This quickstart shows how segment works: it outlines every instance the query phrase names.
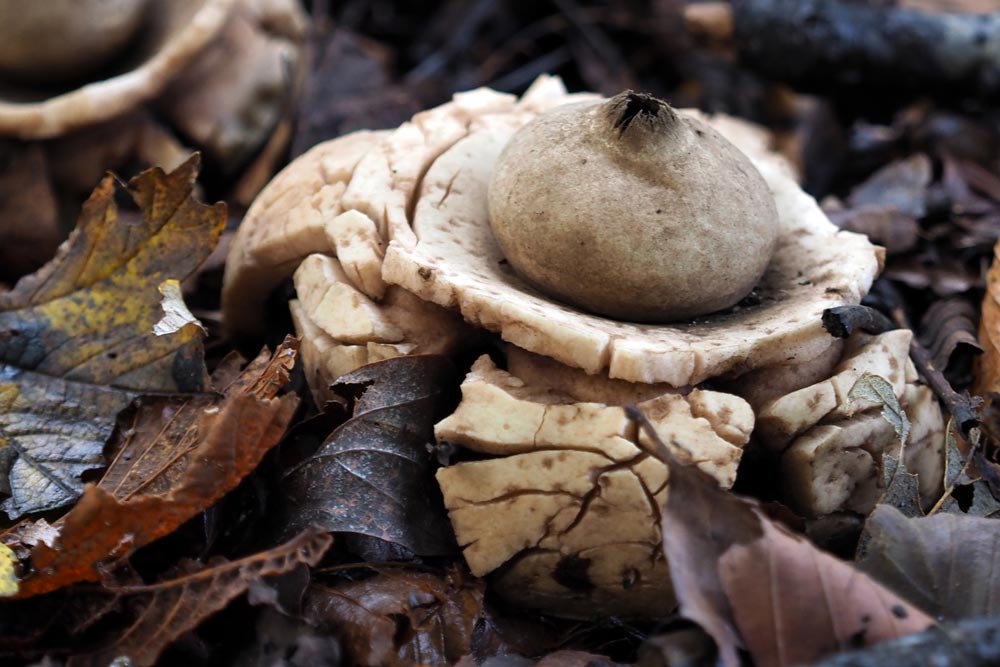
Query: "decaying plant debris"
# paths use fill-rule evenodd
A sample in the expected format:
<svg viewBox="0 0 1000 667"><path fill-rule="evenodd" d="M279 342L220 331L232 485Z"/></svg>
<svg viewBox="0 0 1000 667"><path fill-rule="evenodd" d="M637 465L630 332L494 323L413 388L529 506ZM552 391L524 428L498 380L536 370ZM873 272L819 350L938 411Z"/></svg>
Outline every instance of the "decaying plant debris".
<svg viewBox="0 0 1000 667"><path fill-rule="evenodd" d="M610 3L309 3L286 0L202 0L161 6L134 1L136 16L75 60L101 15L76 6L63 40L5 40L0 51L0 302L0 612L0 663L85 664L447 665L872 664L950 660L989 665L999 592L989 572L1000 523L996 250L1000 229L1000 119L991 108L998 11L992 0L901 0L897 3L665 2L641 8ZM910 47L926 43L930 61L916 68ZM662 223L692 234L653 238ZM661 307L674 290L688 301Z"/></svg>

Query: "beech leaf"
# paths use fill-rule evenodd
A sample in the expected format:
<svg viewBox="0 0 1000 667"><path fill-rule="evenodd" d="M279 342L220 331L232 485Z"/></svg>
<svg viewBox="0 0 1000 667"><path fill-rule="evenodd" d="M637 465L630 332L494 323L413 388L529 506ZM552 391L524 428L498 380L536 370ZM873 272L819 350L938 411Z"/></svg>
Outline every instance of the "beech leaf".
<svg viewBox="0 0 1000 667"><path fill-rule="evenodd" d="M739 648L748 649L758 667L779 667L812 661L834 651L866 645L926 629L934 620L845 562L823 552L803 538L792 534L764 514L755 500L737 496L720 488L714 479L693 466L683 464L673 456L638 409L628 408L629 416L637 420L653 444L653 453L668 466L670 483L663 515L663 544L681 614L699 624L716 642L721 663L727 667L740 666Z"/></svg>
<svg viewBox="0 0 1000 667"><path fill-rule="evenodd" d="M116 415L142 392L200 392L206 382L200 328L188 323L167 334L155 335L153 326L164 317L158 287L166 281L185 279L212 252L223 230L227 213L223 203L210 207L196 202L191 194L200 161L196 154L170 174L153 168L132 179L126 188L142 212L138 222L121 218L114 200L115 178L107 175L85 204L76 229L54 259L37 272L21 279L12 290L0 294L0 483L10 495L0 507L12 518L69 504L83 491L80 474L102 464L101 451L113 429Z"/></svg>
<svg viewBox="0 0 1000 667"><path fill-rule="evenodd" d="M822 552L806 540L791 533L761 515L763 535L753 542L734 545L724 553L718 565L723 587L732 606L733 616L757 667L781 667L810 663L832 652L864 646L922 631L933 625L934 620L848 563Z"/></svg>
<svg viewBox="0 0 1000 667"><path fill-rule="evenodd" d="M334 389L344 393L351 385L364 387L350 419L333 431L316 453L287 472L282 482L287 494L287 529L316 524L330 531L358 534L396 544L418 555L441 555L455 552L457 548L433 474L433 460L427 446L433 442L433 428L442 400L455 385L453 365L441 356L412 356L394 358L370 364L342 377Z"/></svg>
<svg viewBox="0 0 1000 667"><path fill-rule="evenodd" d="M168 534L221 498L257 466L263 455L281 439L296 410L298 399L293 393L278 397L278 390L285 385L295 358L296 342L288 339L271 358L265 352L238 374L238 358L224 359L214 377L224 395L198 395L178 404L162 398L140 407L115 459L99 484L88 486L74 508L55 525L59 532L54 544L36 543L30 551L30 571L22 582L18 596L25 597L48 592L79 581L99 581L101 565L127 556L134 550Z"/></svg>

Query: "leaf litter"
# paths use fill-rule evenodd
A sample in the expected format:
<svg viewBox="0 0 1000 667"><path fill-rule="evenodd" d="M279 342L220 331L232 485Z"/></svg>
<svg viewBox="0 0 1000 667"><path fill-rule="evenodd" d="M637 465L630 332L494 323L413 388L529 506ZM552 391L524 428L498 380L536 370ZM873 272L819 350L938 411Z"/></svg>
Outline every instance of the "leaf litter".
<svg viewBox="0 0 1000 667"><path fill-rule="evenodd" d="M83 491L82 474L103 465L102 450L113 429L117 414L142 393L196 392L204 389L205 375L200 328L189 323L166 335L154 335L153 326L164 316L157 287L169 280L181 280L193 272L216 244L225 223L225 205L205 206L191 196L199 162L196 155L168 175L154 168L131 180L127 190L143 214L137 224L121 223L114 198L115 178L107 176L84 205L78 226L56 258L0 296L0 455L4 459L0 482L9 495L0 506L11 518L63 506L75 500Z"/></svg>
<svg viewBox="0 0 1000 667"><path fill-rule="evenodd" d="M757 665L770 667L808 663L836 651L870 645L923 630L934 624L934 620L849 564L823 552L768 517L756 502L721 490L716 481L693 466L685 466L670 454L640 411L633 408L629 412L656 445L655 454L668 466L671 480L663 516L663 542L682 615L698 623L715 639L722 663L728 667L740 666L739 650L747 650Z"/></svg>
<svg viewBox="0 0 1000 667"><path fill-rule="evenodd" d="M473 3L439 12L401 6L392 11L366 10L363 3L349 2L330 10L338 20L339 40L321 44L312 89L299 109L301 134L296 138L296 153L322 137L339 135L344 129L374 122L391 126L414 111L436 101L433 96L486 83L495 83L500 89L512 89L531 80L537 73L557 69L588 88L616 92L625 80L650 89L675 84L669 77L686 79L675 95L680 104L696 103L705 108L741 111L741 115L760 115L760 99L767 99L769 117L782 99L802 100L802 96L767 88L728 53L723 57L708 49L691 49L659 7L652 18L624 8L582 7L576 2L560 2L554 14L543 8L513 10L502 3ZM831 176L826 182L812 180L815 195L840 195L846 203L831 214L847 228L867 233L889 247L886 275L903 293L902 303L914 321L922 322L918 332L934 363L960 390L968 384L970 358L974 357L980 288L990 288L991 281L984 279L1000 224L996 154L1000 146L996 124L967 110L957 112L921 102L902 109L892 100L896 117L883 125L868 119L863 110L851 110L856 103L863 107L866 100L848 100L824 127L808 127L801 147L806 176L821 170ZM10 433L9 421L61 414L60 410L80 402L79 380L67 371L27 368L27 362L10 360L6 355L13 335L0 328L0 363L5 375L0 376L0 447L12 478L1 480L12 495L3 506L12 517L46 510L45 518L32 517L12 527L5 537L13 556L11 572L17 583L45 582L33 569L32 551L40 546L59 550L70 517L59 519L55 508L65 506L84 490L81 506L92 500L96 488L122 506L146 497L164 499L185 486L185 471L196 464L198 448L188 430L173 426L185 420L179 417L203 405L203 412L217 409L204 394L224 386L224 367L235 368L229 361L216 370L211 388L200 359L200 333L187 340L191 347L178 347L179 364L161 364L146 374L133 370L97 381L85 396L104 405L89 418L71 417L48 428L58 429L56 445L36 458L44 472L27 471L45 479L46 491L27 493L24 453L26 428ZM755 510L748 516L742 499L734 507L747 521L729 532L726 508L730 508L719 491L713 496L708 486L693 497L691 515L699 504L719 529L708 535L703 547L718 556L716 571L708 573L705 582L721 581L721 567L737 572L787 557L793 562L790 572L803 563L812 563L820 573L836 567L809 551L809 546ZM403 470L421 460L415 455L428 445L405 433L405 447L381 447L393 453L376 462L385 452L365 448L364 439L371 437L380 418L360 412L355 402L354 416L368 423L352 426L339 435L322 433L333 459L346 464L351 471L368 470L372 475L346 493L332 484L320 489L301 506L302 515L289 514L300 528L309 523L306 516L318 516L332 507L338 508L358 488L368 497L393 497L405 503L415 498L429 516L439 511L433 503L422 505L420 484L398 490L377 480L382 470ZM966 534L954 526L965 522L966 514L992 514L999 507L990 490L998 491L994 462L997 429L991 427L987 409L982 443L972 451L961 451L961 437L948 442L947 495L937 512L953 513L953 535ZM920 657L906 651L900 642L886 641L861 656L860 661L846 652L842 664L925 664L922 657L957 660L973 655L990 624L984 625L948 625L906 638L910 645L923 647ZM108 559L109 552L92 563L83 558L86 577L100 585L70 585L51 594L8 604L34 603L42 610L45 602L59 596L80 597L87 591L123 590L132 585L138 616L112 628L102 646L115 647L115 630L123 630L134 622L144 631L157 625L160 604L147 605L150 584L128 583L128 559ZM331 512L330 529L344 530L342 534L374 537L401 548L406 558L414 558L415 549L431 554L436 550L418 547L420 530L407 529L405 512L396 511L377 516L362 516L365 505L357 501L347 509ZM756 638L745 645L770 660L781 643L765 627L747 631L756 617L737 616L748 593L736 588L757 583L729 573L735 579L716 584L731 613L730 624L737 640L747 634ZM384 606L389 614L373 614L371 627L388 628L381 620L391 619L396 660L415 642L430 642L430 633L419 639L406 629L416 611L422 610L420 595L402 602L403 594L397 591L395 602ZM11 257L37 265L42 247L54 248L52 225L38 224L39 247L12 249L0 240L0 281L10 281L18 274ZM994 343L996 322L986 314L978 338L986 352L976 371L977 387L986 393L998 391ZM184 277L170 273L132 287L154 306L142 332L149 333L155 324L164 322L163 301L172 307L182 303L157 293L157 288ZM266 478L273 473L279 477L289 471L265 461L256 474L243 475L245 494L259 502L262 514L274 511ZM194 519L174 533L186 539L201 526L199 516L217 515L224 523L234 515L211 500L226 493L220 488L217 495L205 493L188 507ZM552 653L537 665L584 665L611 664L611 659L570 650ZM14 187L0 185L0 192L18 194L18 189L31 190L41 224L53 217L43 191L32 185L30 178L13 179ZM162 641L199 647L199 660L213 664L207 644L200 644L195 632L180 636L180 626L163 626ZM316 660L339 661L336 626L319 635L307 635L307 639L323 638L310 655ZM889 546L895 549L906 543L925 560L945 558L939 545L917 540L912 535ZM900 487L902 499L914 497L906 489L907 475L902 466L887 460L885 470L893 472L887 480L889 488ZM354 600L379 591L383 575L351 582ZM13 237L7 227L0 229L2 239L32 237L34 219L25 224L23 216L14 222ZM141 399L136 411L125 415L120 435L107 444L120 409ZM188 593L188 601L197 600L213 610L230 598L227 585L214 590L220 597L216 603ZM104 464L103 451L113 463L97 485L87 488L83 479L97 479L92 471ZM103 331L72 332L86 346L113 334ZM377 379L366 385L371 391L377 384L391 391L393 379L389 370L379 370ZM326 571L316 572L324 580L310 588L348 586ZM907 536L941 514L926 518L904 518ZM184 337L194 325L177 309L179 330L167 337ZM176 546L164 535L153 546L173 559ZM713 556L688 558L687 566L693 570L716 562ZM523 659L513 654L499 664L532 664L542 651ZM190 575L158 574L153 579L162 583L178 582ZM937 7L990 3L923 2L914 4ZM490 54L482 66L466 57L468 52ZM162 443L173 442L175 447L147 447L163 430ZM82 627L95 618L77 610L75 618ZM891 510L881 505L869 522L874 531L878 516ZM480 664L482 655L462 657L462 664ZM279 664L327 664L298 662L284 653ZM203 568L206 577L213 566L196 560L190 568ZM349 405L357 400L353 390L342 386ZM394 45L391 49L364 36L368 33ZM20 307L30 324L38 312ZM237 609L226 611L228 619L243 620ZM780 610L790 594L779 587ZM252 456L263 456L264 444L256 443ZM324 474L334 466L325 468L314 461L308 464ZM200 546L192 543L190 556L201 557ZM456 625L468 628L468 619L455 616ZM181 397L161 395L179 391L195 393ZM135 549L126 543L118 553L127 555ZM810 583L802 586L811 595L820 595ZM166 645L157 639L149 648L160 650ZM236 484L240 475L227 473L226 479ZM197 613L191 615L192 626L204 619ZM5 639L25 645L26 636ZM759 575L760 582L770 582L769 572ZM932 571L925 582L932 581L942 573ZM415 565L394 576L405 578ZM148 563L138 562L139 571L149 570ZM481 591L482 582L472 581L472 588ZM6 571L0 569L0 581L8 581ZM885 118L885 108L870 116ZM218 544L207 549L207 553L220 552ZM274 326L277 341L285 333ZM685 531L697 529L691 518ZM90 659L77 651L76 661ZM421 476L434 466L419 467ZM448 606L439 595L434 604ZM807 163L809 143L814 157ZM214 400L230 400L230 392ZM176 460L165 454L176 449ZM113 651L101 657L107 664ZM365 591L365 582L371 582L372 591ZM955 548L956 557L964 552L960 546ZM56 341L53 356L61 354ZM622 661L632 662L626 650ZM439 626L423 623L423 630ZM323 3L318 3L316 13L322 13ZM996 304L984 304L984 313ZM951 296L948 300L938 299L939 294ZM257 554L266 559L267 548ZM30 197L21 196L22 207ZM248 563L236 557L232 563ZM76 447L67 446L71 436ZM199 309L194 310L211 325ZM759 648L769 640L770 648ZM740 604L729 602L732 595ZM256 576L250 567L247 576ZM788 117L789 122L803 119Z"/></svg>

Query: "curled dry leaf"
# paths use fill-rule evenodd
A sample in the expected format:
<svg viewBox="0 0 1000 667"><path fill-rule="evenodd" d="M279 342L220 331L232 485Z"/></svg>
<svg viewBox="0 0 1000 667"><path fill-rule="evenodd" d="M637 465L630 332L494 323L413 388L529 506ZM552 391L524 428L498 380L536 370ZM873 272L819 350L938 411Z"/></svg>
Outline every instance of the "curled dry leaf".
<svg viewBox="0 0 1000 667"><path fill-rule="evenodd" d="M133 550L168 534L222 497L255 468L265 453L281 439L294 414L299 400L292 393L277 398L277 391L286 384L295 358L296 342L289 340L269 359L264 352L239 375L236 357L223 362L214 377L223 395L199 395L179 404L157 400L140 408L114 462L98 485L88 487L72 510L56 524L59 534L54 544L38 543L30 551L30 571L21 583L19 597L45 593L79 581L98 581L101 565L129 555Z"/></svg>
<svg viewBox="0 0 1000 667"><path fill-rule="evenodd" d="M234 561L206 567L192 574L151 585L122 587L110 590L134 611L134 620L105 646L92 653L70 657L66 667L101 667L119 663L142 667L156 664L159 655L167 646L220 610L262 578L287 573L301 565L316 565L333 541L330 536L315 529L310 529L276 548Z"/></svg>
<svg viewBox="0 0 1000 667"><path fill-rule="evenodd" d="M944 372L949 371L954 360L956 366L963 366L967 369L972 358L984 350L976 338L976 314L971 302L957 297L937 301L928 309L921 321L919 340L929 350L935 368Z"/></svg>
<svg viewBox="0 0 1000 667"><path fill-rule="evenodd" d="M141 392L199 392L206 382L200 328L190 323L167 335L154 335L153 327L163 316L158 286L170 279L181 280L191 274L216 245L225 223L225 205L206 206L194 200L192 192L199 161L195 155L169 175L156 168L144 172L129 182L128 190L143 214L137 222L125 222L119 215L114 199L115 179L108 175L85 203L77 229L55 259L34 274L21 279L11 291L0 293L0 451L6 463L0 477L10 496L0 506L11 518L72 503L84 488L79 475L102 464L101 451L114 426L115 416Z"/></svg>
<svg viewBox="0 0 1000 667"><path fill-rule="evenodd" d="M435 417L455 383L455 370L446 358L437 356L397 357L368 365L342 377L335 389L345 393L351 385L364 387L355 403L353 416L330 435L316 453L289 471L282 480L287 496L286 530L314 523L332 532L352 533L387 541L419 555L440 555L455 552L456 546L433 475L433 461L427 446L432 442Z"/></svg>
<svg viewBox="0 0 1000 667"><path fill-rule="evenodd" d="M682 615L700 624L715 640L724 666L739 666L738 648L747 648L759 667L781 666L807 663L839 649L861 646L927 629L934 620L851 566L821 551L802 537L792 534L764 514L755 502L721 490L717 482L694 466L686 466L673 457L642 414L632 409L629 414L638 419L669 470L670 484L663 516L664 547Z"/></svg>
<svg viewBox="0 0 1000 667"><path fill-rule="evenodd" d="M936 617L947 620L1000 615L1000 584L996 574L1000 569L1000 522L991 519L955 514L940 514L928 517L908 518L890 506L880 505L868 520L866 530L869 537L863 557L857 562L860 568L913 603Z"/></svg>
<svg viewBox="0 0 1000 667"><path fill-rule="evenodd" d="M976 368L973 392L981 396L987 396L991 393L1000 392L1000 258L1000 242L994 249L993 261L986 279L987 290L983 298L978 340L984 349Z"/></svg>

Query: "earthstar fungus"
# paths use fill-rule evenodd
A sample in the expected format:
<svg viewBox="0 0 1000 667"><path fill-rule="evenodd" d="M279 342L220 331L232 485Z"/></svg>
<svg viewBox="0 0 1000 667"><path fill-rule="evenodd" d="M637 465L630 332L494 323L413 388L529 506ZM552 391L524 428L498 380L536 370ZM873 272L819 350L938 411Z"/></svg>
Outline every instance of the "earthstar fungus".
<svg viewBox="0 0 1000 667"><path fill-rule="evenodd" d="M587 312L543 293L513 268L492 228L508 224L496 207L531 212L546 188L558 206L552 224L572 206L590 207L586 197L558 198L559 178L527 197L517 183L533 174L518 155L530 155L533 133L581 111L613 146L589 147L590 154L623 149L652 109L669 113L645 96L627 94L608 103L591 94L567 94L558 78L542 77L520 98L485 89L457 94L450 103L422 112L393 131L354 133L317 146L280 172L251 206L231 250L222 298L226 324L234 335L260 331L263 300L284 279L293 277L298 297L291 305L311 388L321 403L338 375L386 356L420 353L450 354L500 337L503 355L480 357L462 385L462 402L436 429L436 437L479 454L471 460L441 468L437 475L459 544L473 573L492 575L499 593L549 611L571 615L668 613L674 604L661 544L659 512L670 489L665 467L648 454L623 405L638 404L675 455L703 469L725 487L733 485L743 449L752 439L773 452L786 477L782 494L806 515L867 508L882 483L877 473L883 452L893 445L877 420L880 406L848 402L849 385L867 371L884 373L914 424L911 434L930 481L935 472L933 444L940 433L940 414L906 361L907 332L833 340L820 324L824 308L861 302L881 268L883 252L860 235L838 230L795 182L791 170L768 146L765 131L737 119L672 109L689 141L716 147L710 158L680 151L693 166L676 176L690 178L723 161L753 185L745 202L711 202L741 229L770 260L746 269L743 287L684 320L684 303L665 315L640 308L639 319L671 317L671 323L623 321ZM714 210L674 189L674 213L699 234L708 234ZM630 176L590 197L621 208L632 201ZM639 103L641 110L616 128L605 110ZM697 196L720 198L724 188L709 178Z"/></svg>
<svg viewBox="0 0 1000 667"><path fill-rule="evenodd" d="M497 159L488 187L489 224L505 257L520 276L544 293L590 312L630 322L660 322L684 320L734 306L754 288L770 261L778 230L778 214L767 185L747 157L715 130L695 117L678 114L666 103L651 96L629 91L607 100L562 105L535 118L515 133Z"/></svg>

